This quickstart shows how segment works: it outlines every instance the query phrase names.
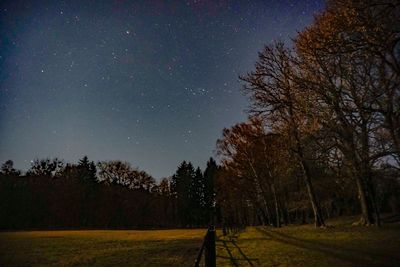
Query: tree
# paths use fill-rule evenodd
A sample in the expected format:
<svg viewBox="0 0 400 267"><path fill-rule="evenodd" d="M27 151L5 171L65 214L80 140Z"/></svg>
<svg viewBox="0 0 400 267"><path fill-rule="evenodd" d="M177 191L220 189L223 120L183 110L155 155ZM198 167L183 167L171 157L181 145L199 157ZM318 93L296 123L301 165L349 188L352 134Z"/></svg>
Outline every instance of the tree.
<svg viewBox="0 0 400 267"><path fill-rule="evenodd" d="M205 224L205 201L204 197L205 195L204 188L205 190L204 178L201 168L197 167L193 176L192 175L192 180L189 186L189 208L191 211L193 224L199 226Z"/></svg>
<svg viewBox="0 0 400 267"><path fill-rule="evenodd" d="M376 199L375 184L372 177L372 170L377 159L387 156L399 157L398 140L398 134L400 127L400 100L399 57L395 54L399 40L398 29L400 25L398 18L399 12L399 3L372 1L363 2L359 1L339 0L328 2L328 6L325 12L318 16L314 24L299 34L295 43L298 55L300 72L298 78L299 86L309 95L313 97L310 107L317 116L320 124L334 134L336 139L336 145L349 165L356 182L362 213L361 224L380 224L379 213Z"/></svg>
<svg viewBox="0 0 400 267"><path fill-rule="evenodd" d="M108 184L118 184L128 186L132 183L133 178L132 175L132 171L131 167L129 163L116 160L117 161L103 161L98 163L97 165L99 169L99 181Z"/></svg>
<svg viewBox="0 0 400 267"><path fill-rule="evenodd" d="M288 219L288 198L286 194L286 190L289 184L293 184L293 180L296 180L293 174L298 164L291 154L285 139L279 134L271 132L266 132L263 120L259 117L252 117L247 122L238 124L229 129L224 129L223 138L219 139L217 143L217 152L222 158L222 174L226 173L228 175L221 175L225 179L230 180L230 183L226 182L224 187L218 187L218 193L220 194L224 191L236 189L231 188L238 185L243 195L247 194L247 201L259 211L257 215L263 223L268 225L273 224L277 227L280 227L283 220L287 223Z"/></svg>
<svg viewBox="0 0 400 267"><path fill-rule="evenodd" d="M162 178L160 181L158 188L158 192L163 196L170 197L171 195L171 179L169 178Z"/></svg>
<svg viewBox="0 0 400 267"><path fill-rule="evenodd" d="M172 194L175 199L176 207L176 215L177 219L182 226L189 226L193 224L193 221L191 211L191 185L193 180L195 176L195 172L193 166L190 162L183 161L178 167L176 173L172 176L171 187Z"/></svg>
<svg viewBox="0 0 400 267"><path fill-rule="evenodd" d="M319 203L314 189L312 173L309 162L305 154L305 148L308 140L306 137L310 132L315 130L314 118L311 114L302 112L307 105L307 96L303 95L296 82L295 78L298 71L293 54L285 47L283 43L277 43L273 46L266 46L263 52L259 53L259 59L256 65L256 70L240 78L245 82L244 90L250 97L252 104L252 108L251 113L264 116L267 122L274 132L279 133L284 136L290 145L290 150L294 152L302 169L304 180L313 210L316 226L324 226L324 221Z"/></svg>
<svg viewBox="0 0 400 267"><path fill-rule="evenodd" d="M77 165L79 173L78 175L84 179L86 181L90 183L96 183L97 181L97 169L95 164L93 161L89 161L88 157L86 156L83 157L83 158L79 160L78 165Z"/></svg>
<svg viewBox="0 0 400 267"><path fill-rule="evenodd" d="M137 179L136 186L135 184L134 188L138 188L143 189L150 192L152 190L156 183L155 184L155 179L150 175L143 171L139 171L135 170L133 172L134 177L138 178Z"/></svg>
<svg viewBox="0 0 400 267"><path fill-rule="evenodd" d="M44 159L35 159L31 164L31 168L28 170L27 175L30 176L42 176L55 177L59 175L62 172L64 165L63 161L62 161L57 158L52 159L48 158Z"/></svg>
<svg viewBox="0 0 400 267"><path fill-rule="evenodd" d="M204 172L204 206L206 211L205 218L207 220L212 224L215 224L214 220L215 206L215 183L218 167L215 160L212 158L210 158L207 163L206 168Z"/></svg>
<svg viewBox="0 0 400 267"><path fill-rule="evenodd" d="M1 169L1 173L6 175L13 176L20 176L21 172L22 171L17 170L12 166L14 166L14 162L11 160L7 160L6 162L2 164Z"/></svg>
<svg viewBox="0 0 400 267"><path fill-rule="evenodd" d="M365 1L343 0L332 0L327 3L327 9L318 16L315 23L301 34L296 42L301 52L304 48L317 49L319 54L344 57L358 63L356 67L360 70L359 66L364 66L361 70L365 76L364 81L368 81L368 86L362 89L365 93L366 89L374 105L364 107L365 111L379 113L381 130L385 130L390 140L391 146L386 152L379 155L392 155L399 158L400 154L400 67L400 37L399 33L400 21L400 3L396 1L381 1L377 0ZM350 77L354 77L353 73Z"/></svg>
<svg viewBox="0 0 400 267"><path fill-rule="evenodd" d="M118 160L116 161L104 161L98 163L99 173L99 181L107 184L116 184L120 185L125 186L131 189L142 189L146 191L151 191L155 184L154 178L145 172L140 170L136 168L132 168L128 162L123 162Z"/></svg>
<svg viewBox="0 0 400 267"><path fill-rule="evenodd" d="M222 166L231 174L233 179L238 179L242 180L241 185L247 184L242 189L247 189L247 196L248 198L246 202L250 202L255 206L261 205L264 213L269 221L270 215L270 211L268 201L268 195L265 181L265 177L262 172L262 168L260 164L259 147L256 141L254 124L252 122L236 124L232 128L223 130L222 138L217 141L217 154L222 158Z"/></svg>

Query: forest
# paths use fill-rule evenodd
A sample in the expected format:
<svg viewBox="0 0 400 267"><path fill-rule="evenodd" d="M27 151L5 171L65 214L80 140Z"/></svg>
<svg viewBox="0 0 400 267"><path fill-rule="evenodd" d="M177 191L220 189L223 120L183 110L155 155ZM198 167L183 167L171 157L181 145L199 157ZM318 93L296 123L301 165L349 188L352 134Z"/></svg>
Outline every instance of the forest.
<svg viewBox="0 0 400 267"><path fill-rule="evenodd" d="M19 171L13 168L13 163L10 159L2 165L0 178L0 229L148 229L157 228L196 227L207 226L213 210L214 202L213 178L216 174L217 166L214 160L210 159L204 172L199 168L195 169L191 163L182 162L173 176L169 178L165 178L156 183L155 179L145 172L133 167L127 162L115 161L100 162L96 164L85 156L76 164L65 164L57 158L32 161L32 166L22 177Z"/></svg>
<svg viewBox="0 0 400 267"><path fill-rule="evenodd" d="M216 144L216 160L210 158L205 169L196 168L188 161L181 162L174 175L157 181L148 174L122 161L103 161L96 163L84 156L78 163L66 164L58 159L36 159L24 175L14 168L11 160L2 164L0 183L0 229L121 228L147 228L204 227L210 224L221 226L271 225L278 227L289 224L313 223L317 227L324 227L326 218L348 215L359 215L358 225L381 225L381 215L385 213L400 214L400 6L398 2L336 0L327 2L327 8L316 17L314 23L298 33L291 41L280 41L267 45L259 54L254 69L240 76L243 93L249 98L248 120L224 129Z"/></svg>

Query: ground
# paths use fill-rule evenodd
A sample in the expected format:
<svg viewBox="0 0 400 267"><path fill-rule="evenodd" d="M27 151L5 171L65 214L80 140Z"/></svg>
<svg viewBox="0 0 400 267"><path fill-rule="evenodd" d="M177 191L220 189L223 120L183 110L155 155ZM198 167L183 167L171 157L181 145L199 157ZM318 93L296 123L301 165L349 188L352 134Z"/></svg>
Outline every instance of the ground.
<svg viewBox="0 0 400 267"><path fill-rule="evenodd" d="M217 243L217 266L332 266L336 267L349 266L400 266L400 224L387 224L378 229L374 227L352 226L351 223L354 218L348 218L344 220L328 221L330 227L323 229L315 229L312 225L294 226L289 226L278 229L269 227L251 227L240 233L229 237L221 237Z"/></svg>
<svg viewBox="0 0 400 267"><path fill-rule="evenodd" d="M330 227L323 229L315 229L312 225L292 226L286 226L280 229L268 227L249 227L237 234L224 237L218 230L217 251L217 266L332 266L336 267L347 266L400 266L400 223L387 223L380 228L372 227L352 226L351 222L356 218L347 218L328 222ZM193 266L206 229L183 229L181 230L160 230L138 231L127 230L105 231L32 231L4 232L0 233L0 266L159 266Z"/></svg>
<svg viewBox="0 0 400 267"><path fill-rule="evenodd" d="M188 230L161 230L139 231L125 230L107 231L34 231L6 232L0 233L0 266L116 266L120 267L125 266L193 266L204 235L206 230L202 229Z"/></svg>

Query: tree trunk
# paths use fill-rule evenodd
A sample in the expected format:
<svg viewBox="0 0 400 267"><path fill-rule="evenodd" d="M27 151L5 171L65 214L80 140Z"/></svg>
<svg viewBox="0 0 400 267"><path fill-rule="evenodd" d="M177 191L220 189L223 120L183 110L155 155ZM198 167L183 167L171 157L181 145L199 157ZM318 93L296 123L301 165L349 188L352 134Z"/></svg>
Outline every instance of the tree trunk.
<svg viewBox="0 0 400 267"><path fill-rule="evenodd" d="M311 179L311 172L307 162L306 161L304 156L303 149L300 143L299 136L298 138L297 130L294 130L295 134L297 148L297 152L299 157L302 169L303 169L304 179L306 186L308 195L312 206L314 217L315 227L318 227L325 226L325 224L320 206L315 194Z"/></svg>
<svg viewBox="0 0 400 267"><path fill-rule="evenodd" d="M375 188L372 181L371 182L371 177L370 170L367 171L369 172L365 175L366 179L366 184L369 200L370 206L372 210L373 214L373 221L376 226L381 226L381 222L380 217L379 210L376 198L376 195Z"/></svg>
<svg viewBox="0 0 400 267"><path fill-rule="evenodd" d="M272 183L271 188L271 190L273 194L275 208L276 216L276 227L279 228L281 227L280 211L279 208L276 192L274 183Z"/></svg>
<svg viewBox="0 0 400 267"><path fill-rule="evenodd" d="M285 224L287 225L291 223L291 218L288 208L287 193L286 189L284 192L284 204L285 220Z"/></svg>
<svg viewBox="0 0 400 267"><path fill-rule="evenodd" d="M268 218L268 222L271 223L270 214L267 203L266 194L266 193L258 175L250 159L247 157L248 162L250 166L254 176L256 184L256 191L261 191L258 193L261 193L264 206Z"/></svg>
<svg viewBox="0 0 400 267"><path fill-rule="evenodd" d="M315 224L315 228L316 227L326 226L322 215L322 212L317 199L315 193L310 177L310 172L309 168L307 164L303 159L301 163L303 170L304 174L304 178L307 190L308 196L309 196L313 211Z"/></svg>
<svg viewBox="0 0 400 267"><path fill-rule="evenodd" d="M310 169L305 159L304 152L300 139L299 133L294 119L294 114L292 106L289 106L289 112L291 123L291 131L295 139L295 144L297 151L298 156L300 160L301 166L303 170L304 178L307 190L309 197L313 210L314 215L315 227L320 227L325 225L320 206L316 197L312 182ZM290 91L289 93L289 99L291 99Z"/></svg>
<svg viewBox="0 0 400 267"><path fill-rule="evenodd" d="M355 169L358 173L357 185L359 190L363 214L364 223L368 225L375 224L379 226L380 224L380 219L375 197L374 187L371 180L371 170L369 160L369 152L370 152L368 131L366 122L363 122L361 126L361 146L361 162L357 162L357 155L353 155Z"/></svg>
<svg viewBox="0 0 400 267"><path fill-rule="evenodd" d="M361 224L365 225L369 225L373 224L373 218L371 210L369 207L366 192L363 178L359 175L355 174L356 180L356 182L358 191L358 195L361 207L362 215L361 220Z"/></svg>
<svg viewBox="0 0 400 267"><path fill-rule="evenodd" d="M271 217L267 203L265 199L265 197L263 197L264 209L265 207L266 215L266 219L267 225L271 225Z"/></svg>

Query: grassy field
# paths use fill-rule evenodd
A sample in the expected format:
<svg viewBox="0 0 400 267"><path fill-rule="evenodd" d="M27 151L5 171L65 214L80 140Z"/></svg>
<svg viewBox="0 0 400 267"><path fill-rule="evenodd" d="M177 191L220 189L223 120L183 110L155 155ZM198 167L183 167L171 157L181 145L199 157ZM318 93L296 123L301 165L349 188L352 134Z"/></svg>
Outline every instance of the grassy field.
<svg viewBox="0 0 400 267"><path fill-rule="evenodd" d="M351 224L356 218L347 218L349 219L328 222L332 227L324 229L316 229L311 225L299 226L289 226L278 229L258 227L248 228L236 236L221 238L217 242L217 266L332 266L336 267L349 266L400 266L400 224L387 224L380 229L373 227L352 226Z"/></svg>
<svg viewBox="0 0 400 267"><path fill-rule="evenodd" d="M382 228L371 227L351 226L355 218L348 218L329 222L332 227L324 229L315 229L312 225L296 226L289 226L278 229L258 227L249 227L238 235L223 237L219 233L219 239L217 243L217 266L332 266L336 267L347 266L400 266L400 223L385 224ZM6 232L0 233L0 266L159 266L192 266L205 233L205 229L185 230L163 230L141 231L121 230L111 231L34 231Z"/></svg>
<svg viewBox="0 0 400 267"><path fill-rule="evenodd" d="M8 232L0 233L0 266L116 266L120 267L125 266L192 266L206 230L198 229L194 230L163 230L141 231L120 230L112 231L48 231Z"/></svg>

